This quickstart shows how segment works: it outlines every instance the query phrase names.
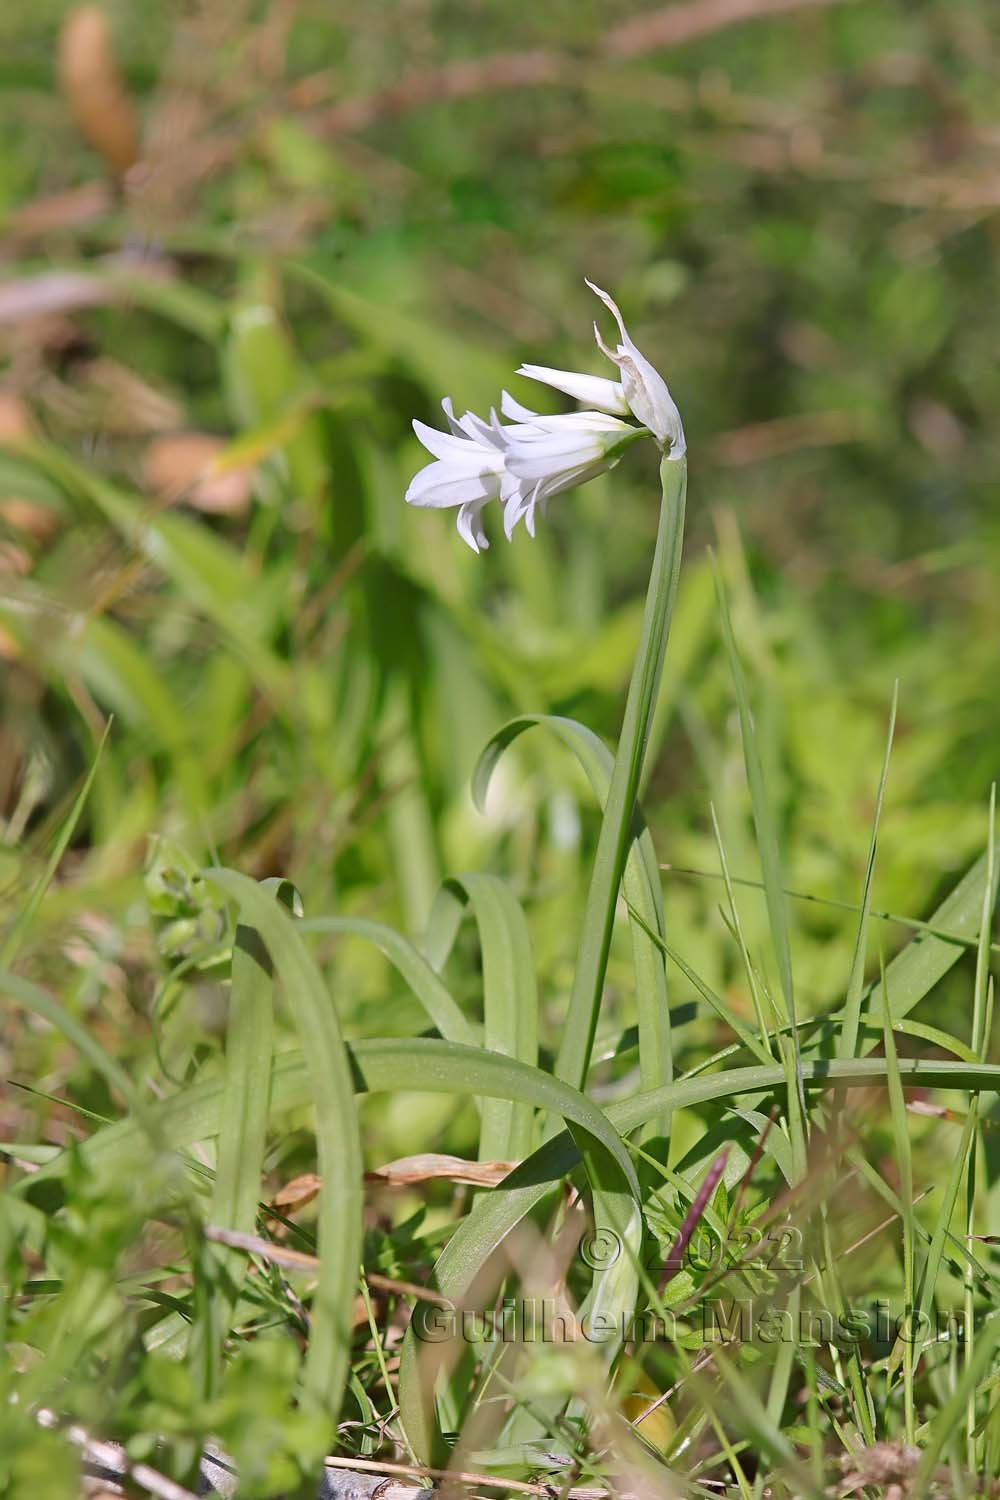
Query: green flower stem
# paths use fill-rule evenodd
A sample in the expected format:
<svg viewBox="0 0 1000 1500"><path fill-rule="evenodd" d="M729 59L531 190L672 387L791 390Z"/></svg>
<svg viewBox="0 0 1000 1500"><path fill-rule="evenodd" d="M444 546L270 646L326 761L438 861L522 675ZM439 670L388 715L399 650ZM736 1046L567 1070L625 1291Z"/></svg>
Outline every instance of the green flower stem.
<svg viewBox="0 0 1000 1500"><path fill-rule="evenodd" d="M686 495L686 459L663 459L660 468L662 495L656 543L643 617L641 637L630 682L621 736L605 807L587 899L578 959L563 1038L556 1063L556 1076L576 1089L584 1089L592 1054L612 936L616 904L633 827L637 794L664 662L681 561Z"/></svg>

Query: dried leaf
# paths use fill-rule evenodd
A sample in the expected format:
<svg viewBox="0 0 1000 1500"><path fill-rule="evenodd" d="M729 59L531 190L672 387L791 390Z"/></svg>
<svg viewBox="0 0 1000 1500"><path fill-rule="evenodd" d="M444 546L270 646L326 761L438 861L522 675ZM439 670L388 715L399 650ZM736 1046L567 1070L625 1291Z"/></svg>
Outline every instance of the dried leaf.
<svg viewBox="0 0 1000 1500"><path fill-rule="evenodd" d="M269 1206L272 1210L277 1210L285 1216L290 1215L308 1204L317 1196L321 1185L321 1178L315 1173L305 1173L293 1179L279 1189L271 1199Z"/></svg>
<svg viewBox="0 0 1000 1500"><path fill-rule="evenodd" d="M235 515L244 512L249 505L251 496L252 469L242 468L218 472L215 467L216 456L227 447L223 439L210 435L195 433L178 433L156 439L147 448L143 464L146 485L171 503L182 501L206 513Z"/></svg>
<svg viewBox="0 0 1000 1500"><path fill-rule="evenodd" d="M471 1161L447 1155L428 1153L399 1159L365 1174L366 1180L384 1182L391 1186L404 1187L431 1180L442 1179L469 1185L492 1187L497 1185L520 1164L515 1161Z"/></svg>
<svg viewBox="0 0 1000 1500"><path fill-rule="evenodd" d="M59 36L59 74L62 90L78 128L85 141L102 156L117 175L122 176L139 158L139 131L135 109L126 91L113 52L108 20L96 5L74 8L65 19Z"/></svg>
<svg viewBox="0 0 1000 1500"><path fill-rule="evenodd" d="M0 445L15 446L31 438L34 430L30 411L26 403L17 395L10 391L0 390Z"/></svg>

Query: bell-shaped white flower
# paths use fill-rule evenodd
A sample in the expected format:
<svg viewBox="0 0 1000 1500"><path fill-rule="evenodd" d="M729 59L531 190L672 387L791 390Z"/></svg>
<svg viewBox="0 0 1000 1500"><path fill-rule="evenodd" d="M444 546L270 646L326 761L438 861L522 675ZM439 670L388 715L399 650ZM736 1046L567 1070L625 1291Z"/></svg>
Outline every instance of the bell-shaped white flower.
<svg viewBox="0 0 1000 1500"><path fill-rule="evenodd" d="M415 474L405 494L406 503L421 507L436 508L458 507L457 528L464 541L476 552L489 546L480 515L484 506L500 496L505 472L505 458L502 440L495 427L468 411L460 420L455 417L450 397L441 402L451 431L443 433L417 420L413 420L413 428L419 440L436 459Z"/></svg>
<svg viewBox="0 0 1000 1500"><path fill-rule="evenodd" d="M621 380L527 364L517 371L587 404L589 409L557 416L542 416L503 393L501 407L506 426L492 409L488 422L470 411L456 419L449 397L442 402L449 430L444 433L414 420L414 431L435 460L416 473L405 494L407 503L434 508L457 508L457 527L464 541L476 552L489 545L480 515L491 500L499 500L504 510L504 529L509 540L520 519L534 537L536 514L555 495L586 482L616 466L627 444L651 433L670 459L679 459L687 449L680 416L663 379L632 342L617 306L607 293L587 282L614 315L622 339L614 351L606 345L595 323L597 346L619 369ZM638 426L621 418L632 415Z"/></svg>
<svg viewBox="0 0 1000 1500"><path fill-rule="evenodd" d="M593 410L557 416L541 416L524 407L504 391L501 406L504 415L514 419L513 425L496 428L503 436L507 477L504 525L508 540L522 517L530 536L534 536L536 511L555 495L576 487L616 466L626 446L646 432L610 414Z"/></svg>
<svg viewBox="0 0 1000 1500"><path fill-rule="evenodd" d="M618 306L607 293L588 280L587 284L610 310L618 325L621 341L614 350L605 344L596 322L594 326L595 337L599 348L620 369L622 389L629 408L638 421L652 433L663 449L669 444L668 458L677 460L686 452L686 442L679 412L662 377L638 349L629 336Z"/></svg>

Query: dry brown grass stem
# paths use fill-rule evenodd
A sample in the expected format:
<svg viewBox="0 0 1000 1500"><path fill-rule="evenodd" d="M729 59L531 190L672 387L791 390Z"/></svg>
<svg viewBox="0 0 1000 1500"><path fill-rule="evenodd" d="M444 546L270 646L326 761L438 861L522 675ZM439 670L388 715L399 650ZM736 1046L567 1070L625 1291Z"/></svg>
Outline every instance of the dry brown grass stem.
<svg viewBox="0 0 1000 1500"><path fill-rule="evenodd" d="M494 53L480 58L455 60L438 68L418 70L379 91L346 99L329 107L313 120L322 133L333 135L353 133L432 103L453 101L483 94L578 81L590 70L612 59L620 61L641 57L710 35L735 25L791 11L824 8L842 0L689 0L635 16L606 31L592 48L582 54L548 48ZM324 89L324 74L300 83L292 94L297 104L306 107L317 102Z"/></svg>

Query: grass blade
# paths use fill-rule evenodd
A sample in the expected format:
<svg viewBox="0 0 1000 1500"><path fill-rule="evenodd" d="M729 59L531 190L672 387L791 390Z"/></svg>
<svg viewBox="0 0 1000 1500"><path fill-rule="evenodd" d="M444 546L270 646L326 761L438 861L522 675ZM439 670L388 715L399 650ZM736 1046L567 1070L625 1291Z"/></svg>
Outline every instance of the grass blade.
<svg viewBox="0 0 1000 1500"><path fill-rule="evenodd" d="M744 671L734 637L727 599L721 575L717 572L716 583L723 637L736 693L744 759L761 862L766 904L790 1035L789 1043L782 1055L788 1054L788 1127L798 1177L804 1173L806 1150L806 1116L801 1054L797 1029L788 920L779 844L755 732Z"/></svg>
<svg viewBox="0 0 1000 1500"><path fill-rule="evenodd" d="M113 720L109 719L97 747L88 772L67 816L63 821L45 867L32 889L25 905L11 926L0 945L0 969L6 968L15 962L17 953L48 889L70 842L89 795L111 728Z"/></svg>
<svg viewBox="0 0 1000 1500"><path fill-rule="evenodd" d="M135 1128L159 1142L153 1122L156 1116L156 1108L145 1103L126 1072L106 1051L91 1033L44 990L30 981L8 971L0 970L0 991L24 1008L38 1015L61 1032L72 1045L125 1101L135 1118Z"/></svg>
<svg viewBox="0 0 1000 1500"><path fill-rule="evenodd" d="M862 896L862 900L850 977L845 1004L845 1019L839 1042L839 1056L850 1056L856 1052L861 1011L873 877L874 873L878 835L895 727L898 701L898 681L894 685L885 750L876 799Z"/></svg>
<svg viewBox="0 0 1000 1500"><path fill-rule="evenodd" d="M976 944L981 925L985 896L991 903L990 912L996 907L997 886L989 880L989 855L984 853L936 909L931 918L931 930L919 932L886 969L887 990L891 993L890 1013L894 1023L906 1016L956 963L971 944ZM875 1035L860 1050L869 1052L880 1038L887 991L879 979L866 992L863 1013L865 1020L876 1027Z"/></svg>
<svg viewBox="0 0 1000 1500"><path fill-rule="evenodd" d="M301 920L300 931L307 932L354 935L365 938L379 948L403 979L426 1012L429 1019L444 1038L471 1045L478 1040L476 1028L468 1021L445 984L423 956L406 938L388 925L356 917L320 917Z"/></svg>
<svg viewBox="0 0 1000 1500"><path fill-rule="evenodd" d="M901 1213L903 1256L904 1317L911 1320L915 1304L914 1269L913 1173L908 1120L892 1026L886 1014L883 1031L891 1121L895 1144L896 1159L899 1170L899 1197ZM915 1357L915 1346L912 1334L904 1338L903 1355L904 1389L904 1424L907 1443L914 1443L916 1425L913 1384Z"/></svg>
<svg viewBox="0 0 1000 1500"><path fill-rule="evenodd" d="M908 1500L920 1500L930 1492L940 1457L950 1439L954 1439L962 1427L962 1419L967 1403L974 1395L979 1382L986 1376L1000 1339L1000 1315L994 1314L985 1323L980 1331L974 1356L964 1370L951 1396L935 1417L925 1440L921 1460L908 1489Z"/></svg>

